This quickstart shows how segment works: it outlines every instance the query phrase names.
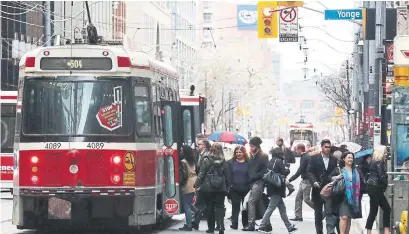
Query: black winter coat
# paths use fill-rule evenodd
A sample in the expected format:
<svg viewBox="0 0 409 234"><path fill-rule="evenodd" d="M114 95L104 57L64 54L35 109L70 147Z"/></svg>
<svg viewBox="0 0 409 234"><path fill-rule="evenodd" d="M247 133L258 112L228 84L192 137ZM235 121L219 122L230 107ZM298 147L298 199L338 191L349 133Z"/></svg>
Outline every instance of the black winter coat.
<svg viewBox="0 0 409 234"><path fill-rule="evenodd" d="M209 155L209 156L204 157L201 165L199 173L196 180L195 187L199 188L200 192L223 192L227 193L228 192L231 185L231 180L229 167L227 163L224 159L217 159L216 160L214 156ZM223 185L221 189L215 190L210 184L209 178L207 174L211 168L212 167L223 167L223 172L225 180Z"/></svg>
<svg viewBox="0 0 409 234"><path fill-rule="evenodd" d="M249 180L250 184L262 179L266 170L266 166L268 163L268 155L264 153L260 152L259 152L254 156L255 157L251 156L249 170Z"/></svg>
<svg viewBox="0 0 409 234"><path fill-rule="evenodd" d="M382 191L385 191L387 187L388 183L388 179L387 172L386 163L383 161L372 161L369 166L369 175L367 183L368 186L371 186L382 189Z"/></svg>
<svg viewBox="0 0 409 234"><path fill-rule="evenodd" d="M307 179L307 170L308 164L310 157L308 154L309 153L304 153L301 155L300 164L300 165L297 171L289 180L289 182L291 182L295 180L296 180L300 175L303 180Z"/></svg>
<svg viewBox="0 0 409 234"><path fill-rule="evenodd" d="M269 161L267 165L267 169L271 170L276 173L282 176L284 181L285 175L284 177L285 172L285 168L284 164L283 159L281 156L273 155L271 160ZM271 185L267 184L267 195L269 196L278 195L282 197L283 197L287 196L285 194L286 188L284 183L283 183L281 188L277 188Z"/></svg>

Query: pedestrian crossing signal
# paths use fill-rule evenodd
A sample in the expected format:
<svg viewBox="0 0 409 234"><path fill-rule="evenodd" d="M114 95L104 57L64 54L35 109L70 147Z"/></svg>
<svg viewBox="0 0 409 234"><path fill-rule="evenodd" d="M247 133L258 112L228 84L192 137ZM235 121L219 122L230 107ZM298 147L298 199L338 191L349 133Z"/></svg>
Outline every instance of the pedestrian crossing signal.
<svg viewBox="0 0 409 234"><path fill-rule="evenodd" d="M258 2L258 37L261 38L277 38L278 36L278 21L277 6L277 2L273 2L271 1L267 2L263 1L265 2Z"/></svg>

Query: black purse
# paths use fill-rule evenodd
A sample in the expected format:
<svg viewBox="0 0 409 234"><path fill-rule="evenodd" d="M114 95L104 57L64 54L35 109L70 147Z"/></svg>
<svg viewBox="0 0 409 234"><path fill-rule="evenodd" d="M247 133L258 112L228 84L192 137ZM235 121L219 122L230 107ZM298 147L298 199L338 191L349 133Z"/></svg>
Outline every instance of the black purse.
<svg viewBox="0 0 409 234"><path fill-rule="evenodd" d="M281 176L277 173L276 173L272 170L267 169L267 172L264 174L263 179L266 182L270 185L271 185L278 188L282 187L282 180ZM273 167L274 170L275 165L277 158L274 162Z"/></svg>
<svg viewBox="0 0 409 234"><path fill-rule="evenodd" d="M345 179L339 179L341 180L334 181L334 182L332 190L332 194L333 198L335 196L339 196L344 194L345 192Z"/></svg>

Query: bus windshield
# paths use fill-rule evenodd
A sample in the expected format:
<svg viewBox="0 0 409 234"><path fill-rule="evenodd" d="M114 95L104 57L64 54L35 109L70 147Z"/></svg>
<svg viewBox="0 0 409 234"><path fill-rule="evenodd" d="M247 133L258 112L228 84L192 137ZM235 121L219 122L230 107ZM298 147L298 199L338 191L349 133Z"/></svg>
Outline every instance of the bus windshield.
<svg viewBox="0 0 409 234"><path fill-rule="evenodd" d="M98 135L129 135L132 131L131 118L132 108L129 81L123 79L85 80L78 77L74 80L70 76L70 80L57 78L57 80L43 79L30 79L25 82L23 98L23 135L56 135L75 136Z"/></svg>

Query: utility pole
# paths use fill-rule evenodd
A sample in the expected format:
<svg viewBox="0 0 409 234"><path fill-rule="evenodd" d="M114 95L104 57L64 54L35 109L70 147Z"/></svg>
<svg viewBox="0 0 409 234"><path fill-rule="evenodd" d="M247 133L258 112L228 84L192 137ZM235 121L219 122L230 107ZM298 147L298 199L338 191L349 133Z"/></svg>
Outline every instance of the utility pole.
<svg viewBox="0 0 409 234"><path fill-rule="evenodd" d="M381 116L381 112L383 96L383 85L381 81L383 76L382 71L384 60L384 41L386 37L385 29L386 21L386 1L376 2L376 43L376 67L375 72L376 70L375 89L375 116L380 117L382 122L386 120L386 116ZM381 137L379 136L376 138L378 142L374 142L374 146L381 144ZM382 128L382 123L380 127Z"/></svg>
<svg viewBox="0 0 409 234"><path fill-rule="evenodd" d="M373 126L375 110L376 100L375 102L376 97L375 94L377 87L375 87L375 82L376 78L375 71L377 63L377 60L375 59L377 55L376 50L376 42L373 40L369 40L369 81L368 104L367 114L369 118L367 118L369 121L369 129L368 129L370 134L369 141L369 147L373 147L374 143L373 140ZM368 8L375 8L377 3L373 1L369 1L370 7Z"/></svg>
<svg viewBox="0 0 409 234"><path fill-rule="evenodd" d="M47 47L51 46L51 2L49 1L45 1L45 44Z"/></svg>
<svg viewBox="0 0 409 234"><path fill-rule="evenodd" d="M351 107L351 101L353 100L353 96L351 92L350 72L350 68L349 61L347 58L346 63L346 76L347 86L346 90L348 99L348 107L349 107L347 112L348 126L349 124L348 131L348 137L350 141L353 141L353 127L352 129L353 123L353 118L352 118L350 113ZM351 98L352 96L352 100ZM343 127L344 129L344 126Z"/></svg>
<svg viewBox="0 0 409 234"><path fill-rule="evenodd" d="M368 114L369 106L369 60L370 56L369 51L369 42L368 40L364 40L363 51L363 84L364 100L363 104L364 106L363 110L364 110L363 114L364 130L363 142L362 142L364 147L369 147L369 121L368 123L369 118ZM363 1L363 8L369 8L371 3L367 1Z"/></svg>

